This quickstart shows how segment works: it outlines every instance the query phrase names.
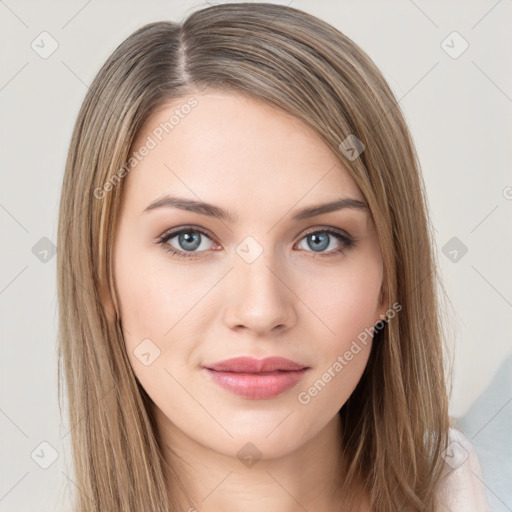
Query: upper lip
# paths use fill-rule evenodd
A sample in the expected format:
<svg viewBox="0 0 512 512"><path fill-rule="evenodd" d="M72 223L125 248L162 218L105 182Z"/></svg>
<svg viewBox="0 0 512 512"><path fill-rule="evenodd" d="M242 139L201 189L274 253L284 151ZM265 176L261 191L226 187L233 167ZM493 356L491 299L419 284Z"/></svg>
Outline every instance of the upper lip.
<svg viewBox="0 0 512 512"><path fill-rule="evenodd" d="M307 368L305 365L282 357L269 357L262 359L258 359L251 357L237 357L207 365L206 368L217 371L223 371L241 373L255 373L272 372L280 370L283 371L288 371L301 370Z"/></svg>

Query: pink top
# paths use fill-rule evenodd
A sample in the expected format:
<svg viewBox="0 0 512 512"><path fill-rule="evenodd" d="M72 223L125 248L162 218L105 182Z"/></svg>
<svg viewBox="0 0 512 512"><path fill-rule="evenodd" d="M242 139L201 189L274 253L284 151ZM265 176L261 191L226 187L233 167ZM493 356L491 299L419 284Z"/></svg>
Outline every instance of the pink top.
<svg viewBox="0 0 512 512"><path fill-rule="evenodd" d="M436 498L437 512L491 512L487 497L480 464L476 453L469 439L462 432L450 427L450 442L443 455L445 462L445 470L438 484Z"/></svg>

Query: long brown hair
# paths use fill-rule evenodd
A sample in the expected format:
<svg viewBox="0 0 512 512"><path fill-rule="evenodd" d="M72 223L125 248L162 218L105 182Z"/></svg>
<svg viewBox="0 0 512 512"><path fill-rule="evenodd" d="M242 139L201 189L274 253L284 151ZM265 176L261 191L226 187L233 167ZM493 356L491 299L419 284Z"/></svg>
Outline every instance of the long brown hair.
<svg viewBox="0 0 512 512"><path fill-rule="evenodd" d="M112 250L118 212L132 144L147 119L162 104L174 98L185 98L206 87L249 94L288 112L314 129L349 171L367 201L381 244L388 304L400 303L401 311L375 334L370 359L357 387L340 411L344 451L350 463L344 485L349 490L362 481L375 511L434 511L434 491L443 466L442 451L446 448L450 423L443 356L443 329L436 291L437 280L433 237L418 157L398 102L374 62L352 40L327 23L298 9L266 3L238 3L212 6L192 13L181 23L165 21L146 24L120 44L99 71L85 97L72 134L61 194L58 245L59 355L59 383L63 364L68 396L76 490L76 512L175 511L177 505L167 489L168 478L179 479L164 462L150 408L150 399L133 374L125 351L112 272ZM355 159L342 148L349 135L364 143L364 151ZM106 293L110 294L116 311L104 307Z"/></svg>

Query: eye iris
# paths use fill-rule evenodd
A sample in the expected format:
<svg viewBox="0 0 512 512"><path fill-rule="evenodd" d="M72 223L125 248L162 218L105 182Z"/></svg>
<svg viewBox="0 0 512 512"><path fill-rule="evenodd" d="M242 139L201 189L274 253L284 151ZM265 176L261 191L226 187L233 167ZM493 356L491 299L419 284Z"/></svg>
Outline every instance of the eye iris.
<svg viewBox="0 0 512 512"><path fill-rule="evenodd" d="M179 235L178 239L181 246L186 250L192 250L196 249L200 244L200 234L192 232L186 232ZM192 243L192 246L188 245Z"/></svg>
<svg viewBox="0 0 512 512"><path fill-rule="evenodd" d="M313 241L315 245L311 245L308 241L308 244L311 248L315 250L317 249L321 251L326 249L328 247L329 243L329 235L325 233L321 234L312 234L308 236L309 240Z"/></svg>

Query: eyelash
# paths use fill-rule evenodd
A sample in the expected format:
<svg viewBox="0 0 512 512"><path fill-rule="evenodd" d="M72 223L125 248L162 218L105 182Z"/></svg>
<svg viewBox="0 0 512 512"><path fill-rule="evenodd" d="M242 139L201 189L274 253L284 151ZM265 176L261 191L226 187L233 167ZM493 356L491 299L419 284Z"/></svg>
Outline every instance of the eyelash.
<svg viewBox="0 0 512 512"><path fill-rule="evenodd" d="M169 231L160 236L157 242L159 244L167 251L173 255L183 259L197 258L196 252L190 251L185 251L177 250L166 243L171 239L183 233L191 233L189 232L199 233L212 240L212 238L207 232L201 229L193 227L184 227L176 230ZM300 241L309 235L322 233L322 234L326 233L335 237L342 243L341 247L326 253L314 253L314 251L305 251L308 252L312 252L321 257L331 257L339 254L343 254L345 251L355 247L357 240L331 228L327 228L309 231L304 234ZM205 251L196 251L199 253Z"/></svg>

